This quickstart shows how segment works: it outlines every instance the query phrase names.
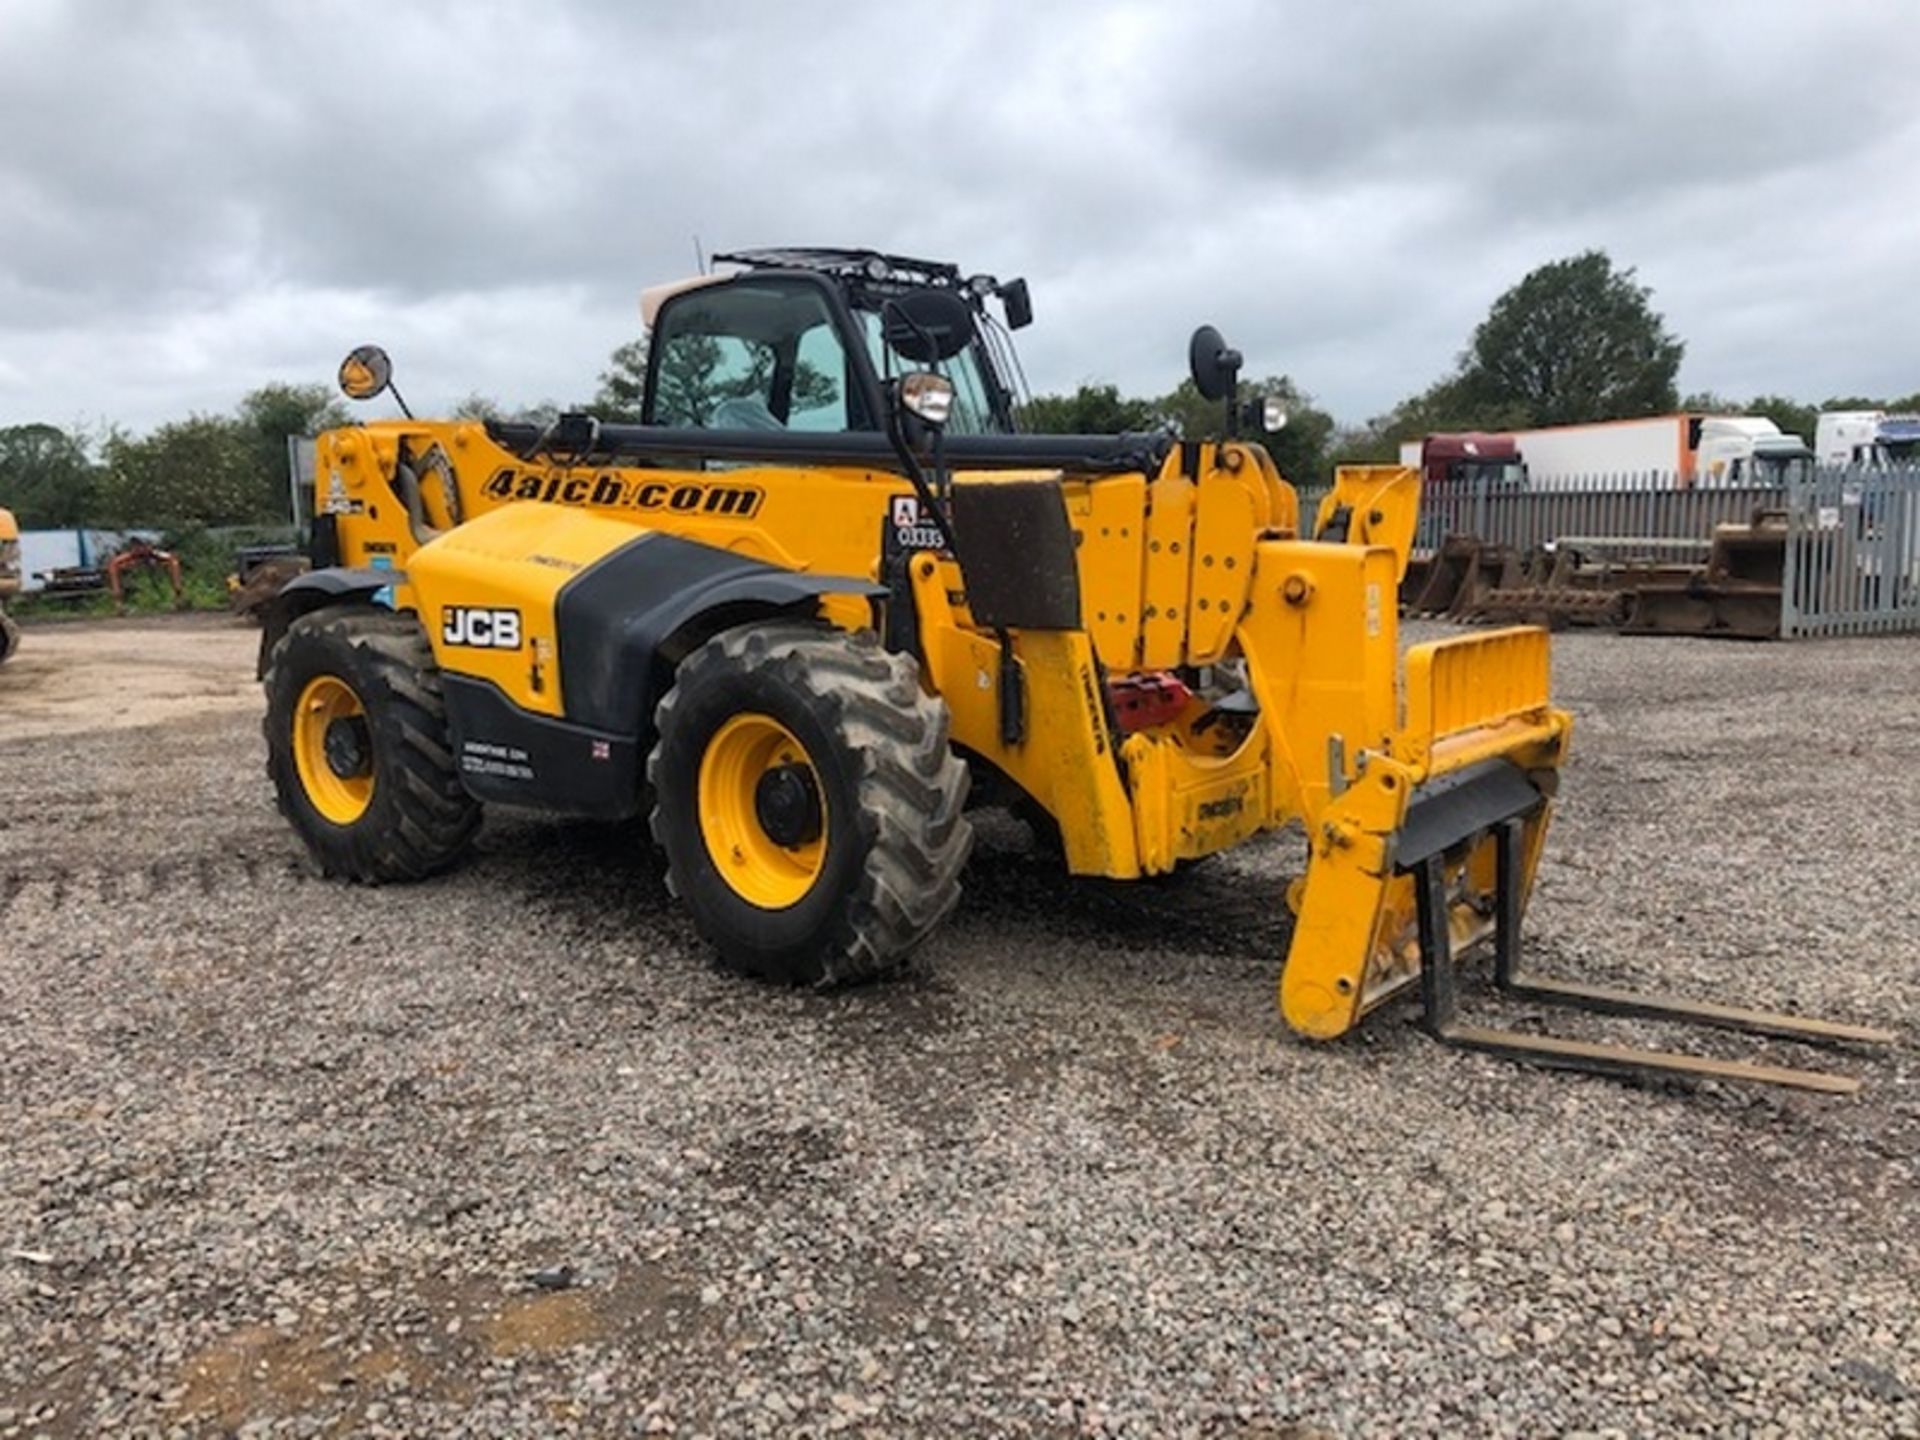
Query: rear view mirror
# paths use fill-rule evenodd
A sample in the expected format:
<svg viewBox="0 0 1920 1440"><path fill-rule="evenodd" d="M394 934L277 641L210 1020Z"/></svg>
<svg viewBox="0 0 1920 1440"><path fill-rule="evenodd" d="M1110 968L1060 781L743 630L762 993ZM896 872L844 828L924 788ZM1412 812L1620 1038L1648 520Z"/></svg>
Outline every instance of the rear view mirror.
<svg viewBox="0 0 1920 1440"><path fill-rule="evenodd" d="M974 338L974 323L971 307L958 295L948 290L918 289L886 301L882 314L883 336L889 348L904 359L923 365L934 365L960 354Z"/></svg>
<svg viewBox="0 0 1920 1440"><path fill-rule="evenodd" d="M1203 325L1194 332L1190 342L1190 372L1196 388L1206 400L1222 400L1230 396L1235 388L1242 359L1240 353L1227 346L1221 333L1212 325Z"/></svg>
<svg viewBox="0 0 1920 1440"><path fill-rule="evenodd" d="M1024 278L1017 278L999 287L998 293L1003 303L1008 328L1012 330L1023 328L1032 323L1033 317L1029 288Z"/></svg>
<svg viewBox="0 0 1920 1440"><path fill-rule="evenodd" d="M391 362L386 352L377 345L363 345L351 351L341 364L338 374L339 389L349 398L358 401L372 400L390 387L392 372Z"/></svg>

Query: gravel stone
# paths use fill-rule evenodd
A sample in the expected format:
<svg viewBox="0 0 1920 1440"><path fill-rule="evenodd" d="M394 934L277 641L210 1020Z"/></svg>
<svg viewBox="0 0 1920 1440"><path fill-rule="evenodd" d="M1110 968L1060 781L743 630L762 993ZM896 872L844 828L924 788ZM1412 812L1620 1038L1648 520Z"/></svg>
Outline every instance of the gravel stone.
<svg viewBox="0 0 1920 1440"><path fill-rule="evenodd" d="M1558 692L1577 716L1574 746L1528 925L1530 960L1551 973L1883 1023L1901 1038L1881 1054L1839 1054L1499 1004L1470 976L1462 1001L1494 1021L1837 1067L1867 1080L1858 1099L1555 1075L1435 1046L1399 1004L1331 1046L1290 1037L1272 1006L1300 840L1279 836L1155 885L1069 882L1011 817L983 811L963 905L900 981L830 995L776 990L718 972L675 906L643 831L490 813L470 864L419 886L366 889L314 880L265 785L250 669L257 632L215 621L35 626L0 695L0 1434L763 1434L1281 1437L1590 1434L1920 1435L1920 717L1920 642L1906 638L1754 646L1571 633L1555 638ZM527 1278L564 1258L576 1283L547 1290Z"/></svg>

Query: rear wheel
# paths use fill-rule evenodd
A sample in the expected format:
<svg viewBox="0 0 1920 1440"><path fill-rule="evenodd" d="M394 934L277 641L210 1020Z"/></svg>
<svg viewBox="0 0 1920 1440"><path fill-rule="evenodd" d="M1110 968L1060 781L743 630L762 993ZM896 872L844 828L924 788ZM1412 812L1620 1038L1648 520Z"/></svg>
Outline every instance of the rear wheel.
<svg viewBox="0 0 1920 1440"><path fill-rule="evenodd" d="M448 866L461 856L480 821L480 807L462 788L453 757L439 675L429 644L413 617L362 605L327 607L296 619L272 650L266 676L268 769L282 810L325 874L373 883L420 878Z"/></svg>
<svg viewBox="0 0 1920 1440"><path fill-rule="evenodd" d="M955 905L972 831L963 814L968 772L949 749L947 708L920 689L913 660L884 651L873 638L800 622L766 622L725 631L685 659L655 718L658 739L647 772L656 799L651 828L667 856L669 885L728 965L784 983L828 985L867 978L890 969L937 925Z"/></svg>

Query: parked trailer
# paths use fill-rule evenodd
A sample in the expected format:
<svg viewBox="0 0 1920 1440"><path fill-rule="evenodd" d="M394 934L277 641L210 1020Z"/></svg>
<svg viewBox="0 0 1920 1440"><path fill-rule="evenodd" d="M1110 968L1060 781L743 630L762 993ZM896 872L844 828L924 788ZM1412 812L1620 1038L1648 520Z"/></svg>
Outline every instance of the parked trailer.
<svg viewBox="0 0 1920 1440"><path fill-rule="evenodd" d="M1568 489L1597 477L1664 475L1676 488L1784 483L1789 470L1810 466L1814 454L1799 437L1783 434L1772 420L1757 416L1721 416L1687 413L1489 434L1436 435L1402 444L1401 464L1421 468L1429 486L1442 476L1428 460L1460 442L1470 442L1478 453L1498 454L1510 468L1505 483L1519 482L1532 489Z"/></svg>

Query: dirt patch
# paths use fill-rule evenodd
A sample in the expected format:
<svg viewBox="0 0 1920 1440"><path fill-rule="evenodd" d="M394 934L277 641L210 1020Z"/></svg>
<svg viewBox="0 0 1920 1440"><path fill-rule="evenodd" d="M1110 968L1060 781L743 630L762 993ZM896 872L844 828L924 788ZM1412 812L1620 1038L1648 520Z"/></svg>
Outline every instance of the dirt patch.
<svg viewBox="0 0 1920 1440"><path fill-rule="evenodd" d="M605 1337L606 1327L591 1296L579 1291L517 1297L505 1303L482 1326L489 1345L495 1355L544 1354L568 1349L576 1345L599 1341Z"/></svg>
<svg viewBox="0 0 1920 1440"><path fill-rule="evenodd" d="M226 616L186 615L40 624L27 628L20 651L0 669L0 741L136 728L260 707L259 690L253 673L260 631Z"/></svg>
<svg viewBox="0 0 1920 1440"><path fill-rule="evenodd" d="M340 1336L288 1335L268 1325L243 1326L198 1353L184 1369L183 1384L167 1408L188 1421L214 1421L230 1432L259 1417L302 1412L338 1394L382 1385L397 1377L411 1383L417 1378L418 1359L387 1345L357 1355L340 1352Z"/></svg>

